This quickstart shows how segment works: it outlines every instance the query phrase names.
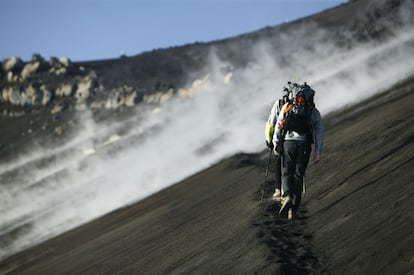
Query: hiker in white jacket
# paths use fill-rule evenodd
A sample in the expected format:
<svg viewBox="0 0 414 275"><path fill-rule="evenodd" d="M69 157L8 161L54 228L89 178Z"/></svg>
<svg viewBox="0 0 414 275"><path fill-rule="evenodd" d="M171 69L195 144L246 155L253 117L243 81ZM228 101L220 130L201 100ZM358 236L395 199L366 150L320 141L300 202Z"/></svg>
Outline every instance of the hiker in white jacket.
<svg viewBox="0 0 414 275"><path fill-rule="evenodd" d="M315 149L313 159L315 163L319 162L321 155L323 143L323 126L320 113L313 104L313 95L314 91L305 83L304 85L297 85L290 95L290 101L283 105L278 115L275 130L273 136L273 148L275 154L281 158L281 180L282 206L280 210L282 216L286 211L289 219L293 218L300 204L303 187L303 178L308 164L313 142L315 145Z"/></svg>

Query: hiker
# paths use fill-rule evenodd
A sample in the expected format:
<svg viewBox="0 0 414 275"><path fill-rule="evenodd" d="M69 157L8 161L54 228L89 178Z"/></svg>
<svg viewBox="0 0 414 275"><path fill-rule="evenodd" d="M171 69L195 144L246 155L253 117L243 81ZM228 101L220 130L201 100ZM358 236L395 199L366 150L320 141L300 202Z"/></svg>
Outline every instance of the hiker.
<svg viewBox="0 0 414 275"><path fill-rule="evenodd" d="M274 132L276 125L278 116L283 105L288 102L289 91L291 83L289 81L288 84L283 90L282 93L282 97L275 102L272 108L266 124L265 130L266 144L269 149L273 150L274 147L273 142L273 138ZM279 155L276 159L275 182L275 190L272 196L273 201L281 202L281 159Z"/></svg>
<svg viewBox="0 0 414 275"><path fill-rule="evenodd" d="M289 96L288 101L282 107L279 112L273 136L273 150L276 156L280 156L281 164L281 199L282 205L279 212L281 216L287 213L288 219L293 219L300 204L303 187L303 178L308 164L313 142L315 145L315 150L313 158L314 163L319 162L323 144L323 127L320 113L316 108L313 101L314 91L310 86L305 83L301 85L289 82Z"/></svg>

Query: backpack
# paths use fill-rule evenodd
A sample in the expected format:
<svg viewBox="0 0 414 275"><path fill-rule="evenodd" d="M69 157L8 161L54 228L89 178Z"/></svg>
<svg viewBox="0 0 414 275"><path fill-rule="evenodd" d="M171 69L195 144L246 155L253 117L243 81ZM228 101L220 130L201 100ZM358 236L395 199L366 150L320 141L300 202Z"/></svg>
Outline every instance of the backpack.
<svg viewBox="0 0 414 275"><path fill-rule="evenodd" d="M288 101L288 105L285 111L285 122L283 128L285 134L287 130L288 131L294 131L300 134L304 134L311 135L312 130L311 123L311 118L312 112L315 106L313 101L315 92L306 82L302 85L295 83L288 82L287 88L289 97Z"/></svg>
<svg viewBox="0 0 414 275"><path fill-rule="evenodd" d="M289 95L292 88L293 87L291 82L288 82L288 85L283 88L282 93L282 97L278 99L278 113L279 113L285 103L289 102Z"/></svg>

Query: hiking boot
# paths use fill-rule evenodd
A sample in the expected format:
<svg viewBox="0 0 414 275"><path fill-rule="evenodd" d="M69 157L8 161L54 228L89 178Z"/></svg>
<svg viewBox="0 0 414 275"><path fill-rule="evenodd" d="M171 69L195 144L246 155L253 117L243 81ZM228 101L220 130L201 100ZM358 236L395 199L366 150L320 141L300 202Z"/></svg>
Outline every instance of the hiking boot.
<svg viewBox="0 0 414 275"><path fill-rule="evenodd" d="M272 200L277 202L281 202L281 194L280 189L276 188L274 193L272 197Z"/></svg>
<svg viewBox="0 0 414 275"><path fill-rule="evenodd" d="M291 199L288 195L287 197L283 197L282 200L282 205L279 211L279 215L282 216L282 215L286 214L286 213L290 208L291 210Z"/></svg>

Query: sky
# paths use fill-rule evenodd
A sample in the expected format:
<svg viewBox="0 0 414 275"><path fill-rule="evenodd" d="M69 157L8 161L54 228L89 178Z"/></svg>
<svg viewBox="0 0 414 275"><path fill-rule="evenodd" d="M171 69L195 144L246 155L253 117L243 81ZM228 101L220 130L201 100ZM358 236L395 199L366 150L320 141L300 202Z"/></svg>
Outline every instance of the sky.
<svg viewBox="0 0 414 275"><path fill-rule="evenodd" d="M0 60L16 55L26 61L30 60L33 53L39 53L45 58L66 56L75 61L99 60L117 58L123 54L131 56L147 51L198 42L207 42L230 37L301 18L346 2L346 0L0 0Z"/></svg>

